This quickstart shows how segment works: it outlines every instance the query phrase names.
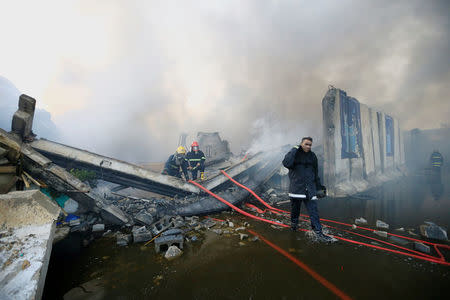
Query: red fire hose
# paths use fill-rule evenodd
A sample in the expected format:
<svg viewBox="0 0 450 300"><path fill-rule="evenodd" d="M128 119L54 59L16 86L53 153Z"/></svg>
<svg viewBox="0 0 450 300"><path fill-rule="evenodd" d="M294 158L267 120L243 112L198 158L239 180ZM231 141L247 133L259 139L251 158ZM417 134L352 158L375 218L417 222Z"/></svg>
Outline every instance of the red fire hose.
<svg viewBox="0 0 450 300"><path fill-rule="evenodd" d="M370 239L392 246L415 253L422 256L427 257L434 259L438 259L445 262L445 258L439 250L438 247L441 247L446 249L450 249L450 246L443 244L434 243L399 235L390 233L386 233L389 235L398 237L427 244L432 245L436 251L438 253L439 257L429 255L410 249L368 236L359 234L354 232L338 228L333 226L327 225L328 227L344 231L348 233L356 235ZM249 188L241 184L228 175L225 171L221 170L222 174L232 181L234 183L240 187L243 188L249 192L262 204L274 213L278 213L280 212L284 213L289 214L289 212L273 207L268 204ZM352 227L354 225L341 222L321 218L320 221L330 222L343 225ZM367 230L372 232L375 230L365 227L357 226L357 228ZM306 218L306 215L302 214L300 215ZM256 206L253 207L256 208Z"/></svg>
<svg viewBox="0 0 450 300"><path fill-rule="evenodd" d="M450 266L450 263L446 262L444 258L428 257L420 252L420 256L400 251L378 246L373 245L348 239L337 236L334 236L335 238L352 243L362 245L373 248L387 251L420 259L444 265ZM256 216L250 214L246 212L235 206L219 196L207 189L198 183L191 180L189 182L193 184L199 188L212 196L223 203L232 208L238 212L248 217L261 221L283 227L290 227L282 223L269 220ZM248 188L238 183L233 179L227 175L223 174L226 176L232 180L232 181L248 191L260 201L264 202L266 207L271 207L260 198L252 191ZM298 229L301 231L307 231L309 230L303 229ZM279 209L273 209L275 210L285 212ZM408 248L407 250L417 252ZM391 244L392 245L398 247L397 245ZM226 173L223 170L222 173ZM388 243L383 241L381 242ZM441 253L438 251L440 255Z"/></svg>

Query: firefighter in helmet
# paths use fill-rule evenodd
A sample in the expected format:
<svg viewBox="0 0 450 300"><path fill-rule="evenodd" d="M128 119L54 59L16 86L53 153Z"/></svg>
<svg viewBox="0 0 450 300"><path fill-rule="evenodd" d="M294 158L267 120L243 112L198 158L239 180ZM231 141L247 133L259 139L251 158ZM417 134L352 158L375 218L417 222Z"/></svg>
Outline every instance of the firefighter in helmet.
<svg viewBox="0 0 450 300"><path fill-rule="evenodd" d="M186 150L183 146L179 146L174 154L170 155L168 159L165 164L162 174L167 175L174 176L179 178L183 178L181 176L181 171L184 175L185 181L189 180L189 176L187 171L188 165L188 163L186 159Z"/></svg>
<svg viewBox="0 0 450 300"><path fill-rule="evenodd" d="M205 161L206 159L204 154L200 149L199 151L199 146L198 142L194 141L191 146L191 151L189 152L188 153L186 157L189 164L188 168L191 172L193 181L197 179L198 172L200 171L200 177L202 181L206 179L204 171L205 165Z"/></svg>

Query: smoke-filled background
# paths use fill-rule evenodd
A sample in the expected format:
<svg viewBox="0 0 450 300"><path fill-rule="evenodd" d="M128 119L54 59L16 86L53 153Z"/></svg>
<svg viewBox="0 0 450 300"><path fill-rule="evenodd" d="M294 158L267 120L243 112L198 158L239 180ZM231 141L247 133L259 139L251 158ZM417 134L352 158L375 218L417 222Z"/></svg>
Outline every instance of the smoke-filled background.
<svg viewBox="0 0 450 300"><path fill-rule="evenodd" d="M37 98L37 108L50 113L57 130L45 133L37 131L38 135L77 147L133 162L162 161L174 151L181 132L189 132L188 143L197 131L218 131L229 141L234 152L250 147L260 137L267 143L295 143L302 135L311 135L320 139L322 128L321 100L330 84L343 89L364 103L387 112L401 120L403 129L447 127L450 113L450 7L448 1L151 1L2 1L0 13L0 107L17 107L17 90ZM2 109L1 118L8 124L12 116Z"/></svg>

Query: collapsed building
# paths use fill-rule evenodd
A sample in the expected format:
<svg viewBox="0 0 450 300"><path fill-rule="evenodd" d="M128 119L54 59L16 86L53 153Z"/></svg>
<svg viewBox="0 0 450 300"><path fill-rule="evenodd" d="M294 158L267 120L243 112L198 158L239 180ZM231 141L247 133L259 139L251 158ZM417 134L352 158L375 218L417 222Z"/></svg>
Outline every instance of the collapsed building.
<svg viewBox="0 0 450 300"><path fill-rule="evenodd" d="M32 130L36 100L23 94L19 99L19 110L14 114L11 133L0 129L0 195L16 190L18 194L9 193L7 197L20 198L21 189L39 189L21 203L45 203L44 198L53 203L58 202L62 215L54 207L49 206L48 233L44 238L47 251L51 251L51 242L54 237L56 219L58 214L61 224L56 232L59 240L70 232L106 231L104 226L125 229L117 235L117 245L126 245L132 241L137 242L149 241L165 231L183 226L188 221L190 225L198 223L191 217L219 212L230 208L203 192L196 186L177 178L160 174L156 171L137 165L42 138L37 139ZM330 88L322 100L324 130L323 139L324 143L314 150L319 157L319 171L330 196L343 197L364 191L402 174L405 162L404 134L397 119L368 107L339 89ZM257 190L267 183L273 188L278 189L280 193L267 192L272 202L289 200L281 196L288 186L287 170L280 163L290 146L281 147L277 150L236 157L231 153L228 142L221 139L218 132L198 132L197 139L207 159L208 178L201 185L234 205L240 205L250 195L246 189L237 189L221 171L225 170L228 175L253 190ZM72 170L84 170L98 180L98 186L94 187L77 177ZM141 191L140 196L134 196L129 193L129 188ZM186 145L186 134L180 136L179 145ZM173 241L178 241L180 233L173 234ZM45 260L40 274L45 277ZM58 200L62 194L65 198L63 203ZM170 236L164 236L164 241L170 240ZM42 193L50 196L53 200L46 198ZM40 292L38 283L37 292L37 299ZM156 244L164 244L160 239Z"/></svg>

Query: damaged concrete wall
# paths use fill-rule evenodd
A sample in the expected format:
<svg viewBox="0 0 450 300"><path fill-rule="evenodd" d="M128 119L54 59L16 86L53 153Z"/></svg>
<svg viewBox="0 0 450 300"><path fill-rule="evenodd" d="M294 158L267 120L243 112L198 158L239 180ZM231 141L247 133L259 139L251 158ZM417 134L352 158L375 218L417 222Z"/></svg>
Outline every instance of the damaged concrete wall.
<svg viewBox="0 0 450 300"><path fill-rule="evenodd" d="M405 162L404 157L403 134L398 120L382 112L378 112L354 98L347 95L345 91L330 87L322 102L324 127L324 183L328 187L329 195L339 197L357 193L379 184L400 174L399 169Z"/></svg>
<svg viewBox="0 0 450 300"><path fill-rule="evenodd" d="M206 159L206 165L207 165L228 159L231 155L231 151L230 151L228 142L221 139L218 132L206 133L208 132L199 132L197 135L198 142L201 150L204 152Z"/></svg>

